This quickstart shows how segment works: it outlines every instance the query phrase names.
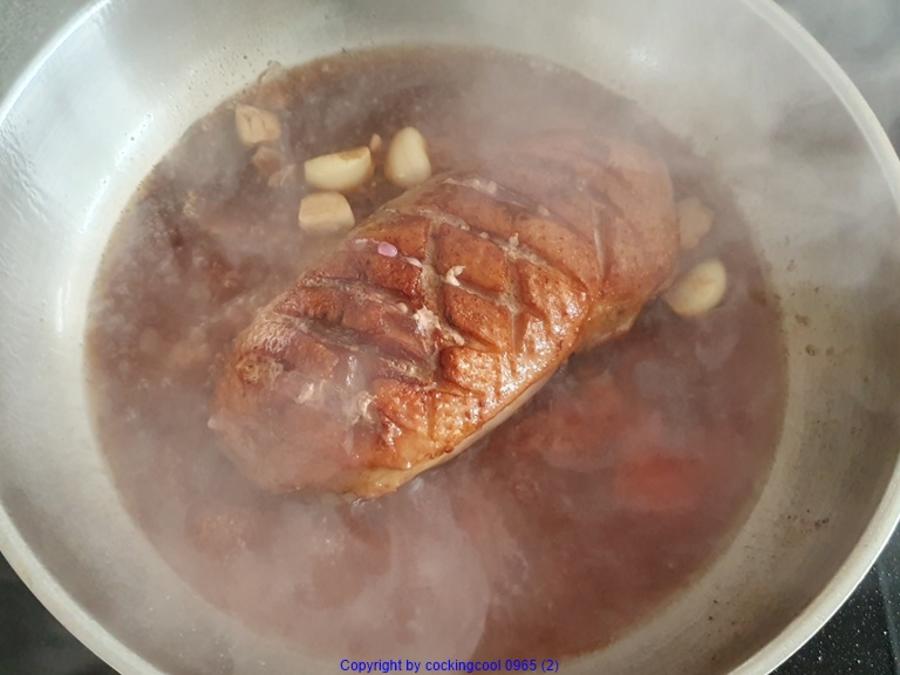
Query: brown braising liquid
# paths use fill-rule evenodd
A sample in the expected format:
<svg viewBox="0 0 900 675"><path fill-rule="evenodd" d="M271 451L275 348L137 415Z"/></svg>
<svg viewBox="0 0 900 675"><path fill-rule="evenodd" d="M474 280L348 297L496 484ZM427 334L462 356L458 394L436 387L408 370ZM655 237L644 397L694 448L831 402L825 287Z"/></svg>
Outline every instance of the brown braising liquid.
<svg viewBox="0 0 900 675"><path fill-rule="evenodd" d="M281 73L269 71L262 82L195 123L143 183L110 241L94 291L88 346L97 429L124 501L163 557L201 593L257 631L282 635L304 649L345 656L564 656L595 649L613 640L678 590L711 561L740 524L766 475L782 420L786 376L779 316L748 233L725 189L705 164L634 105L572 72L495 52L416 48L340 55ZM724 304L698 320L679 319L659 300L650 305L627 336L572 359L526 407L479 445L385 498L358 503L300 495L273 496L258 491L230 467L208 426L208 398L230 342L258 309L335 242L302 234L296 223L304 158L368 143L373 132L386 139L406 124L418 127L429 141L434 171L448 170L477 155L480 145L543 129L586 128L639 141L660 153L669 164L678 197L697 195L716 212L714 232L682 258L682 268L713 254L723 259L730 277ZM281 163L262 172L235 134L233 107L240 100L277 112L282 122ZM350 196L358 220L399 192L376 173L372 183Z"/></svg>

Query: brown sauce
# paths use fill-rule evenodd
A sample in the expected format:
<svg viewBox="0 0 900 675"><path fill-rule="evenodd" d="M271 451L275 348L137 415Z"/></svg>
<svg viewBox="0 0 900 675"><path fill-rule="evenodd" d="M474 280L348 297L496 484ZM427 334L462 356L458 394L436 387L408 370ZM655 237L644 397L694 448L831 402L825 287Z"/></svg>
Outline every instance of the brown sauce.
<svg viewBox="0 0 900 675"><path fill-rule="evenodd" d="M95 286L88 334L89 376L99 435L125 503L164 558L203 595L259 632L281 634L306 650L341 656L565 656L607 645L685 585L715 557L741 522L766 476L782 419L785 375L779 316L745 225L709 167L633 105L574 73L506 54L443 49L381 50L333 57L272 76L236 98L278 112L284 131L277 148L286 167L273 181L263 176L235 135L232 100L194 124L145 181L114 233ZM455 167L488 139L494 141L533 129L583 127L632 138L667 158L679 198L696 194L716 212L715 229L681 264L717 254L729 270L729 290L723 304L701 319L679 320L662 301L653 302L627 336L571 360L526 408L473 449L384 499L354 503L295 495L271 496L254 489L225 460L209 427L207 401L228 344L254 313L335 241L304 236L296 224L304 158L368 143L373 132L388 140L399 127L412 124L428 137L436 171ZM398 192L377 175L373 183L350 198L358 219Z"/></svg>

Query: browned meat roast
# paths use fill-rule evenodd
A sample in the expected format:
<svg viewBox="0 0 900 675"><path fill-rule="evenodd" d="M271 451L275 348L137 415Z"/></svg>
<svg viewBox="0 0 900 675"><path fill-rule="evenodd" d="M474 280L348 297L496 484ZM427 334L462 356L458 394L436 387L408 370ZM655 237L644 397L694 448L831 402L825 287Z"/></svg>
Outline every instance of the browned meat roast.
<svg viewBox="0 0 900 675"><path fill-rule="evenodd" d="M329 256L263 309L237 340L215 393L211 425L218 430L232 459L249 478L269 490L284 491L312 487L370 497L390 492L419 473L449 459L516 410L576 349L594 345L628 328L644 303L654 296L671 276L678 247L671 183L664 165L643 148L616 141L558 133L545 134L482 163L473 172L438 175L376 211Z"/></svg>

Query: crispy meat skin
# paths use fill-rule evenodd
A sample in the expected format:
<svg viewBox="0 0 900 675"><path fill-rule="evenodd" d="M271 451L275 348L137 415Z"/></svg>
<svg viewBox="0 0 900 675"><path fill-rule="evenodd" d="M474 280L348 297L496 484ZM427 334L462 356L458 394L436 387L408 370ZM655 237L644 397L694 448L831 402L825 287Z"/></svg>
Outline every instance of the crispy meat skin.
<svg viewBox="0 0 900 675"><path fill-rule="evenodd" d="M424 470L450 458L517 408L577 349L593 345L627 329L643 305L671 276L678 247L671 185L664 165L643 148L617 141L564 133L544 134L481 163L471 172L440 175L384 206L360 226L329 256L263 309L237 339L214 395L211 425L220 433L229 456L250 479L272 491L317 488L368 497L390 492ZM380 242L394 244L397 256L379 254Z"/></svg>

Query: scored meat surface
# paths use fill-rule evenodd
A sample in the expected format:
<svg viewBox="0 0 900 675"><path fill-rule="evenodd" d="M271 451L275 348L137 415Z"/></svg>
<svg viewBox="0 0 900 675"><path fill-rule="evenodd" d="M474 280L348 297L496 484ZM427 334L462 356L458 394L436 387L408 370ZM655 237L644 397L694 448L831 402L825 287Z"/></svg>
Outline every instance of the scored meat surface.
<svg viewBox="0 0 900 675"><path fill-rule="evenodd" d="M482 160L472 171L439 175L380 208L349 235L332 254L301 276L294 286L261 309L250 326L238 337L215 392L210 423L222 436L226 450L239 469L260 486L275 491L315 488L370 497L390 492L424 470L451 458L517 409L576 349L590 347L628 328L644 303L655 295L671 276L678 247L671 183L664 165L645 149L621 142L553 132Z"/></svg>

